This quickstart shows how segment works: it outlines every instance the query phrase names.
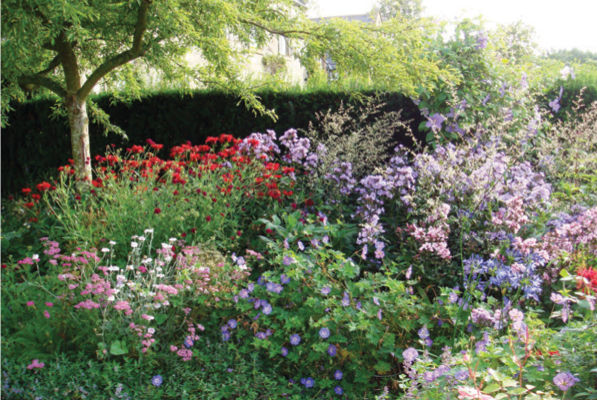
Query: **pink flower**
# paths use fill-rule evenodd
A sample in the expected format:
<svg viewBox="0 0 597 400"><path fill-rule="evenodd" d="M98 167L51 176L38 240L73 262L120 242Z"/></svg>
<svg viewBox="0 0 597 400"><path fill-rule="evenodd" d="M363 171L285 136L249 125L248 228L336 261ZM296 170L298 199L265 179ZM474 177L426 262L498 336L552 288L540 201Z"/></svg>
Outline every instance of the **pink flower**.
<svg viewBox="0 0 597 400"><path fill-rule="evenodd" d="M50 318L50 314L46 309L43 314L44 314L45 318L49 319Z"/></svg>
<svg viewBox="0 0 597 400"><path fill-rule="evenodd" d="M96 308L100 308L100 304L94 302L88 299L75 305L74 307L78 309L79 308L85 308L90 310Z"/></svg>
<svg viewBox="0 0 597 400"><path fill-rule="evenodd" d="M29 301L25 304L29 307L34 307L35 305L34 301Z"/></svg>
<svg viewBox="0 0 597 400"><path fill-rule="evenodd" d="M48 307L53 307L54 304L51 302L45 302L45 305Z"/></svg>
<svg viewBox="0 0 597 400"><path fill-rule="evenodd" d="M31 364L26 367L27 369L31 370L35 368L43 368L45 367L45 363L41 362L41 363L37 360L39 359L34 359Z"/></svg>
<svg viewBox="0 0 597 400"><path fill-rule="evenodd" d="M154 317L150 315L144 314L142 314L141 317L146 320L150 321L154 319Z"/></svg>

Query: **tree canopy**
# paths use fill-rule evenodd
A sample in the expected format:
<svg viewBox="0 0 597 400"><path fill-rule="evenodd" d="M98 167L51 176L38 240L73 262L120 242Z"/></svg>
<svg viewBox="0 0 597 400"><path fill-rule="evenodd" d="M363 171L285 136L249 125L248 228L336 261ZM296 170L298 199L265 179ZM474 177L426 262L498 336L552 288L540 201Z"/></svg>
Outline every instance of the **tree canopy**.
<svg viewBox="0 0 597 400"><path fill-rule="evenodd" d="M91 177L88 149L88 133L83 132L88 123L86 108L89 94L99 82L117 82L122 88L138 88L137 74L159 73L162 80L176 84L223 88L237 93L250 106L261 112L266 111L252 92L250 86L242 77L243 64L249 54L264 45L274 35L281 35L296 41L297 55L308 69L314 70L322 57L329 55L337 62L339 73L355 73L407 94L414 94L417 87L430 83L443 73L425 45L425 26L420 22L393 17L380 25L333 20L317 23L306 18L304 6L295 0L6 0L2 2L3 27L2 32L2 109L4 115L11 101L21 101L27 91L44 88L56 94L67 108L77 176L84 180ZM185 57L190 50L198 52L203 60L197 65L189 65Z"/></svg>

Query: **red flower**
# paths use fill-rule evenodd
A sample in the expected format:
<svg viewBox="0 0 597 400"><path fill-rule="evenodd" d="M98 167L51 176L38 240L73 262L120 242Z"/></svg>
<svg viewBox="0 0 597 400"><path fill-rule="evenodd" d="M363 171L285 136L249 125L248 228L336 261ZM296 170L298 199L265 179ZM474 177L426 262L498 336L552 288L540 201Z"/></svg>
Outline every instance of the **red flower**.
<svg viewBox="0 0 597 400"><path fill-rule="evenodd" d="M37 185L37 189L39 192L43 192L51 188L51 184L45 181Z"/></svg>
<svg viewBox="0 0 597 400"><path fill-rule="evenodd" d="M306 199L305 201L305 205L308 206L313 206L314 204L313 200L311 199Z"/></svg>
<svg viewBox="0 0 597 400"><path fill-rule="evenodd" d="M154 210L154 214L159 214L161 213L161 209L156 207Z"/></svg>
<svg viewBox="0 0 597 400"><path fill-rule="evenodd" d="M24 188L23 187L22 192L25 195L29 195L31 193L31 189L29 188Z"/></svg>
<svg viewBox="0 0 597 400"><path fill-rule="evenodd" d="M6 269L7 267L7 265L6 264L2 264L1 267L2 269Z"/></svg>
<svg viewBox="0 0 597 400"><path fill-rule="evenodd" d="M101 178L97 177L99 178L92 180L92 184L94 187L101 188L103 186L103 182Z"/></svg>
<svg viewBox="0 0 597 400"><path fill-rule="evenodd" d="M30 208L30 209L34 207L34 203L32 202L28 202L24 204L24 207L29 208Z"/></svg>
<svg viewBox="0 0 597 400"><path fill-rule="evenodd" d="M196 233L197 229L196 228L193 228L190 230L193 234Z"/></svg>
<svg viewBox="0 0 597 400"><path fill-rule="evenodd" d="M206 221L209 222L210 222L212 218L211 219L211 215L210 217L209 215L205 217Z"/></svg>
<svg viewBox="0 0 597 400"><path fill-rule="evenodd" d="M31 195L31 198L35 201L39 201L41 198L42 197L38 194L35 193Z"/></svg>
<svg viewBox="0 0 597 400"><path fill-rule="evenodd" d="M127 152L136 153L142 153L143 151L143 147L138 145L134 145L130 148L126 148Z"/></svg>
<svg viewBox="0 0 597 400"><path fill-rule="evenodd" d="M597 293L597 271L592 268L583 268L577 271L578 280L577 278L577 289L582 290L588 294L590 290Z"/></svg>

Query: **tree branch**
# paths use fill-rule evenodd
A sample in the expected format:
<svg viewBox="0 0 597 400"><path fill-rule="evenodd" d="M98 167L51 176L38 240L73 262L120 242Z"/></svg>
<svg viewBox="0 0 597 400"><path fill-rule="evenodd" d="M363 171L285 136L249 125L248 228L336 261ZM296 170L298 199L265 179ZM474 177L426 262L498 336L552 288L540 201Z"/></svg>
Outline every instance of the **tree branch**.
<svg viewBox="0 0 597 400"><path fill-rule="evenodd" d="M59 54L55 56L55 57L50 63L46 69L36 74L37 75L43 75L53 71L61 62L61 58Z"/></svg>
<svg viewBox="0 0 597 400"><path fill-rule="evenodd" d="M143 36L147 28L147 16L151 0L143 0L139 8L132 45L130 49L122 52L104 62L91 74L83 85L78 91L77 94L80 99L85 99L99 80L103 78L106 74L118 67L131 61L143 55L144 51L142 45Z"/></svg>
<svg viewBox="0 0 597 400"><path fill-rule="evenodd" d="M239 21L246 24L251 25L264 30L270 33L284 36L288 36L294 34L310 35L314 33L303 30L279 30L268 27L258 22L240 18Z"/></svg>
<svg viewBox="0 0 597 400"><path fill-rule="evenodd" d="M56 81L48 77L45 77L37 74L35 75L27 75L21 76L18 80L19 85L22 87L26 87L29 85L35 85L42 86L50 90L62 98L66 97L67 91Z"/></svg>

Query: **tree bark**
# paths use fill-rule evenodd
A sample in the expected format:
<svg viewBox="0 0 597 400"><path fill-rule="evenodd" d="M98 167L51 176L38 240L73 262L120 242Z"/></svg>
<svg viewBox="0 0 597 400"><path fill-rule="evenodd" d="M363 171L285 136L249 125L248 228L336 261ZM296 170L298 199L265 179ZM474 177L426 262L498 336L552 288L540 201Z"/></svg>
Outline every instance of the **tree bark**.
<svg viewBox="0 0 597 400"><path fill-rule="evenodd" d="M71 139L72 153L74 162L75 174L76 179L80 186L87 186L91 183L92 177L90 148L89 131L89 120L87 115L86 104L86 100L80 100L75 94L66 99L66 105L71 135Z"/></svg>

